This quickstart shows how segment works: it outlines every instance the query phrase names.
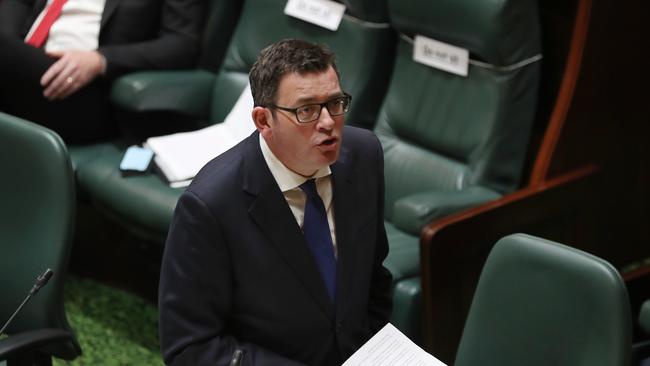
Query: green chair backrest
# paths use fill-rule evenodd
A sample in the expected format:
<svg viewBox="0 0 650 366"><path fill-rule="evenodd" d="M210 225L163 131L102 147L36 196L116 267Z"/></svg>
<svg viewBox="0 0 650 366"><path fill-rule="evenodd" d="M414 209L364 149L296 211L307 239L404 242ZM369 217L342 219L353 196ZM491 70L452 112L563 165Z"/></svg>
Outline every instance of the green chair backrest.
<svg viewBox="0 0 650 366"><path fill-rule="evenodd" d="M546 240L522 234L514 234L501 239L492 250L483 269L472 303L455 362L456 366L484 365L507 366L619 366L628 365L631 346L631 320L628 298L624 283L616 269L606 261L576 249Z"/></svg>
<svg viewBox="0 0 650 366"><path fill-rule="evenodd" d="M216 71L219 69L229 42L232 33L237 23L241 9L243 0L210 0L208 4L207 15L205 21L201 43L201 51L199 59L199 67L207 70Z"/></svg>
<svg viewBox="0 0 650 366"><path fill-rule="evenodd" d="M348 124L371 128L376 120L376 114L384 94L392 64L395 34L388 23L385 3L367 0L351 0L343 1L347 8L346 13L337 31L328 30L284 14L284 10L287 0L245 0L239 21L234 33L213 90L213 100L210 122L221 122L229 112L248 81L248 73L260 51L271 43L287 38L297 38L328 45L336 54L341 78L342 88L353 96L351 109L346 118Z"/></svg>
<svg viewBox="0 0 650 366"><path fill-rule="evenodd" d="M463 0L387 0L391 22L400 34L394 70L375 130L382 142L385 154L386 198L386 217L390 220L394 202L403 197L425 191L457 191L476 186L501 194L516 189L519 180L535 112L541 47L537 5L535 0L489 0L485 1ZM422 36L468 50L470 58L467 77L461 76L415 62L413 58L415 36Z"/></svg>
<svg viewBox="0 0 650 366"><path fill-rule="evenodd" d="M2 295L0 302L0 321L4 324L28 293L38 275L49 268L55 273L48 284L29 301L7 329L8 334L42 328L57 328L70 331L63 304L63 287L71 246L75 208L75 195L73 171L66 147L60 137L52 131L36 124L0 112L0 170L2 174L0 181L0 279ZM72 358L80 353L78 344L73 340L56 348L55 355L64 358Z"/></svg>

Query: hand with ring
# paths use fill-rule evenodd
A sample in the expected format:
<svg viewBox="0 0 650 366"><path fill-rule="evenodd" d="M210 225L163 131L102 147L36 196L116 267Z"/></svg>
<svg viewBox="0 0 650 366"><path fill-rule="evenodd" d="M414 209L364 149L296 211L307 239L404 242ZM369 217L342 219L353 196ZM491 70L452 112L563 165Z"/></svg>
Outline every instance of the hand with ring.
<svg viewBox="0 0 650 366"><path fill-rule="evenodd" d="M65 51L48 53L48 55L58 58L42 76L40 82L44 89L43 93L44 97L50 100L61 100L76 92L94 79L104 71L104 63L103 56L96 51Z"/></svg>

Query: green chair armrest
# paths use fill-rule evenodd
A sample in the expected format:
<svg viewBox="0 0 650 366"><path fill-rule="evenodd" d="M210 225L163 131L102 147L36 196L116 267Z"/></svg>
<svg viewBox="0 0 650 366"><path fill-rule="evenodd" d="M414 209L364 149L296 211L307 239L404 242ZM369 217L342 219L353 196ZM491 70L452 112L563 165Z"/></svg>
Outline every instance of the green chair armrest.
<svg viewBox="0 0 650 366"><path fill-rule="evenodd" d="M644 360L650 357L650 341L645 336L642 341L633 343L632 348L632 360L631 365L639 365ZM638 322L640 327L646 335L650 335L650 299L644 301L639 311L639 315Z"/></svg>
<svg viewBox="0 0 650 366"><path fill-rule="evenodd" d="M0 360L7 360L19 354L35 352L41 347L50 343L62 340L71 340L73 336L69 331L59 329L47 328L24 332L12 335L7 338L0 340Z"/></svg>
<svg viewBox="0 0 650 366"><path fill-rule="evenodd" d="M124 109L135 112L168 111L173 111L196 117L207 117L209 113L215 76L212 72L200 70L189 70L185 71L156 71L132 73L119 78L114 82L111 92L111 99L113 103Z"/></svg>
<svg viewBox="0 0 650 366"><path fill-rule="evenodd" d="M639 316L639 324L641 328L646 334L650 334L650 300L646 300L642 305Z"/></svg>
<svg viewBox="0 0 650 366"><path fill-rule="evenodd" d="M392 222L398 228L413 235L419 236L422 228L432 221L443 216L501 197L499 193L493 191L486 188L475 186L459 191L432 191L424 192L404 197L396 201L394 205L393 218Z"/></svg>
<svg viewBox="0 0 650 366"><path fill-rule="evenodd" d="M393 310L391 315L390 322L397 327L403 333L416 343L421 345L422 337L422 324L421 319L422 315L421 282L420 277L414 277L397 282L394 287Z"/></svg>

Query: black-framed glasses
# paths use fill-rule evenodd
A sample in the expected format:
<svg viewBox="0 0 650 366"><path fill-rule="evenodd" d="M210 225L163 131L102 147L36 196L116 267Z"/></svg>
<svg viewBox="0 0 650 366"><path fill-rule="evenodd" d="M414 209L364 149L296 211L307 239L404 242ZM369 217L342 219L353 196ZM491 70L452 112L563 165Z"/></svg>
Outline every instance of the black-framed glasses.
<svg viewBox="0 0 650 366"><path fill-rule="evenodd" d="M295 108L289 108L280 106L273 104L266 106L269 108L273 108L286 111L291 112L296 116L296 120L300 123L308 123L317 120L320 116L323 107L327 108L329 114L333 117L339 116L348 112L352 96L344 92L344 95L339 97L334 98L323 103L306 104Z"/></svg>

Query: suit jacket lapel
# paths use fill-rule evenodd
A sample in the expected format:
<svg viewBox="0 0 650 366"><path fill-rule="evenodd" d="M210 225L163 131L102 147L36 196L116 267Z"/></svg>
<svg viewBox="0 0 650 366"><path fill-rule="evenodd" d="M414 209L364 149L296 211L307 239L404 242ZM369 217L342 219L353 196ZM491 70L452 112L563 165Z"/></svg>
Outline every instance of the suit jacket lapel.
<svg viewBox="0 0 650 366"><path fill-rule="evenodd" d="M45 7L47 3L47 0L36 0L34 7L36 15L38 15Z"/></svg>
<svg viewBox="0 0 650 366"><path fill-rule="evenodd" d="M244 190L255 196L249 210L251 217L260 228L296 275L303 284L306 290L329 318L334 319L334 310L315 262L293 215L270 171L264 159L259 146L257 132L247 139L244 163L244 179L243 184Z"/></svg>
<svg viewBox="0 0 650 366"><path fill-rule="evenodd" d="M32 13L30 15L29 21L25 23L26 28L24 30L25 36L29 30L32 26L33 24L36 20L38 16L44 9L47 4L47 0L36 0L32 9Z"/></svg>
<svg viewBox="0 0 650 366"><path fill-rule="evenodd" d="M354 219L359 217L356 212L358 208L356 200L358 196L354 191L353 176L351 168L350 170L352 157L349 153L348 149L342 146L338 161L332 165L334 212L338 254L337 263L337 317L342 317L346 308L346 303L348 298L349 284L352 283L352 279L357 258L356 233L357 223Z"/></svg>

